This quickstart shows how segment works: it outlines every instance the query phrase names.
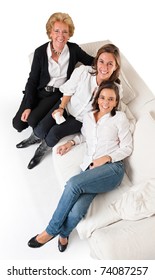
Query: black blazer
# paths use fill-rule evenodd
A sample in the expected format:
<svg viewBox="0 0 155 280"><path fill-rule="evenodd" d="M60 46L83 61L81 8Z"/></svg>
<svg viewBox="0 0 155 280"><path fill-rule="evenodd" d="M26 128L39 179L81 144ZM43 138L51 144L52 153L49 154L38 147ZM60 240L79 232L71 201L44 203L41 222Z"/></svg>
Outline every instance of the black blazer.
<svg viewBox="0 0 155 280"><path fill-rule="evenodd" d="M28 80L26 84L24 94L25 92L26 102L26 108L32 108L35 100L38 98L38 92L44 88L48 83L50 80L49 72L48 71L48 65L47 50L48 42L43 45L39 47L35 50L31 68L31 72L30 72ZM69 42L67 42L70 54L69 63L67 73L67 80L69 79L78 61L85 65L92 65L93 60L94 58L81 49L77 44Z"/></svg>

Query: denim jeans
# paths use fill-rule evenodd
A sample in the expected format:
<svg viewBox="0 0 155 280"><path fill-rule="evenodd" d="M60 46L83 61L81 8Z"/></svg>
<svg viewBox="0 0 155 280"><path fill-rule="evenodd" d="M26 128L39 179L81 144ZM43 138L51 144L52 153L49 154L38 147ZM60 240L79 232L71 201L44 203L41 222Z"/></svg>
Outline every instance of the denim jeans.
<svg viewBox="0 0 155 280"><path fill-rule="evenodd" d="M89 206L96 195L100 193L104 193L110 191L119 186L123 178L124 174L124 165L122 161L112 163L108 163L92 169L88 169L81 173L70 178L66 185L57 207L50 222L46 229L47 233L51 235L55 236L59 234L63 237L67 237L85 215L87 211Z"/></svg>

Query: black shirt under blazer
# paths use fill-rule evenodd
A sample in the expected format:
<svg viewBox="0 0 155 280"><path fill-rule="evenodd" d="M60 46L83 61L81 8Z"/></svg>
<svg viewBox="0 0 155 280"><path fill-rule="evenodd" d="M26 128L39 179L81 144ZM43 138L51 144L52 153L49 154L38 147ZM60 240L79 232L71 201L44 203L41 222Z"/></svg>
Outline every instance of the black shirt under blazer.
<svg viewBox="0 0 155 280"><path fill-rule="evenodd" d="M48 42L43 45L39 47L35 50L33 59L31 69L27 83L25 87L25 91L24 92L26 96L26 108L32 108L35 100L37 98L37 94L40 90L44 89L50 80L50 78L48 70L48 63L47 50ZM78 61L85 65L92 65L93 60L94 58L90 56L84 51L76 44L75 43L67 42L67 44L70 53L69 62L67 73L67 80L69 79Z"/></svg>

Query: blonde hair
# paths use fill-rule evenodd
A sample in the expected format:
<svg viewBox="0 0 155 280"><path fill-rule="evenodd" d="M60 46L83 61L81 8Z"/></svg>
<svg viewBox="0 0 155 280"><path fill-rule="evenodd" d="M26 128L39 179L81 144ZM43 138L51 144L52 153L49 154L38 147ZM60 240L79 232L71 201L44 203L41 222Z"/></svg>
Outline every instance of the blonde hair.
<svg viewBox="0 0 155 280"><path fill-rule="evenodd" d="M75 27L71 17L66 13L57 12L57 13L52 14L48 20L46 24L46 32L50 40L50 34L53 27L55 23L55 22L59 21L57 22L62 22L68 25L69 29L69 37L72 37L74 33Z"/></svg>

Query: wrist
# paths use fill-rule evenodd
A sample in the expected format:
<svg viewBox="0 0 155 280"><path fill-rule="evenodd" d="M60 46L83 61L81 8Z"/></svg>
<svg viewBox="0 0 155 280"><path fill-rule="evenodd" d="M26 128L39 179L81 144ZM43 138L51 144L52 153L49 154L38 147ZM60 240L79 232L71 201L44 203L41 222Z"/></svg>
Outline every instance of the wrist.
<svg viewBox="0 0 155 280"><path fill-rule="evenodd" d="M60 103L59 108L60 109L64 110L64 108Z"/></svg>
<svg viewBox="0 0 155 280"><path fill-rule="evenodd" d="M108 163L112 162L112 158L108 155L106 155L106 158L109 160L106 162L110 162Z"/></svg>
<svg viewBox="0 0 155 280"><path fill-rule="evenodd" d="M75 145L75 141L74 140L70 140L67 142L71 143L71 146L74 146Z"/></svg>

